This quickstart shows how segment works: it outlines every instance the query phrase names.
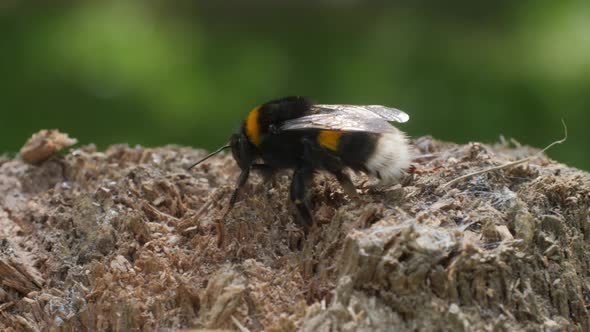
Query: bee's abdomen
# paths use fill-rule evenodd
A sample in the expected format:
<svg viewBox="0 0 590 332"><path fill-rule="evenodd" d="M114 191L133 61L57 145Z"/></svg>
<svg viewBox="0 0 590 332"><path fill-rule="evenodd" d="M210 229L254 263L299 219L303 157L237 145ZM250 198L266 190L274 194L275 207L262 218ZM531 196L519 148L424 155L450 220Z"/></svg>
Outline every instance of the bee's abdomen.
<svg viewBox="0 0 590 332"><path fill-rule="evenodd" d="M353 169L368 172L367 163L373 153L374 153L379 136L379 134L360 132L345 132L339 137L336 153L345 165Z"/></svg>
<svg viewBox="0 0 590 332"><path fill-rule="evenodd" d="M338 141L337 153L346 165L352 169L364 171L378 178L387 183L391 183L398 179L409 166L412 159L412 151L407 139L403 133L396 129L389 133L381 133L383 134L360 132L344 132Z"/></svg>

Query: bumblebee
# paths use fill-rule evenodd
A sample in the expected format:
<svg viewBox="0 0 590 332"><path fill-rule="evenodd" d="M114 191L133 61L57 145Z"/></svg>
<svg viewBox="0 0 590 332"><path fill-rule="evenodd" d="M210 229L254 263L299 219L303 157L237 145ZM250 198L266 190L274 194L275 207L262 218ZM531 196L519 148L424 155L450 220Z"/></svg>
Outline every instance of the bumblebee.
<svg viewBox="0 0 590 332"><path fill-rule="evenodd" d="M300 224L307 233L314 220L309 204L305 199L306 187L317 171L325 171L334 175L349 196L357 196L356 189L345 169L359 171L375 177L386 183L395 182L409 166L412 158L412 151L405 134L393 126L389 122L403 123L409 120L409 116L400 110L378 105L333 105L315 104L303 97L286 97L265 103L254 108L250 111L239 130L232 135L229 143L189 167L190 169L227 148L231 148L233 157L242 171L230 199L226 215L236 203L241 188L245 185L252 170L261 171L267 178L278 170L289 169L294 170L290 187L290 199L296 207L301 220Z"/></svg>

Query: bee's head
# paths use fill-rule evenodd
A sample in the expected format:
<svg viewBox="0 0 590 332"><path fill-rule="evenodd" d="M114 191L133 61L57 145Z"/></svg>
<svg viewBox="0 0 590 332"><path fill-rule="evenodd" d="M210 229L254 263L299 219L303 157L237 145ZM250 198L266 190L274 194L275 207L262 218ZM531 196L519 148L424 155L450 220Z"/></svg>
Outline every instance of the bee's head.
<svg viewBox="0 0 590 332"><path fill-rule="evenodd" d="M241 130L235 133L231 136L229 144L231 148L233 157L241 169L245 169L251 166L254 159L256 159L257 153L255 148L249 141L246 135Z"/></svg>

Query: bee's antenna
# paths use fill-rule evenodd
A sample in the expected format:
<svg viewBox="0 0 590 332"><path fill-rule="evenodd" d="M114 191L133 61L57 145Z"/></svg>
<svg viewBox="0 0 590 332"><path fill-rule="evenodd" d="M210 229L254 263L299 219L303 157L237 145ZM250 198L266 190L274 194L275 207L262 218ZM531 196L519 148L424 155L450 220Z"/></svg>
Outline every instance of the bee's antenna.
<svg viewBox="0 0 590 332"><path fill-rule="evenodd" d="M203 162L213 156L219 153L225 149L232 147L228 144L228 145L223 146L208 155L187 168L187 170L189 170Z"/></svg>

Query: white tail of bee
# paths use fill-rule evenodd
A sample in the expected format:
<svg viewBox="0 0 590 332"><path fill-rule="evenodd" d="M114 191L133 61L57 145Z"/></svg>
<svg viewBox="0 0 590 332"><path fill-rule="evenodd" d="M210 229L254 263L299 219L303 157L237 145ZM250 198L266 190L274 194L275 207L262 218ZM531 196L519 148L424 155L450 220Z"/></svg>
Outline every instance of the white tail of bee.
<svg viewBox="0 0 590 332"><path fill-rule="evenodd" d="M410 164L413 158L414 153L405 134L396 129L394 132L382 134L378 141L374 152L367 162L366 166L370 173L381 179L381 183L385 185L392 184L398 181Z"/></svg>

